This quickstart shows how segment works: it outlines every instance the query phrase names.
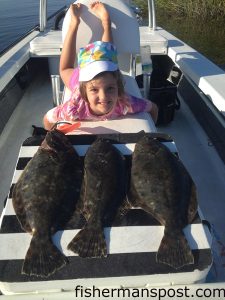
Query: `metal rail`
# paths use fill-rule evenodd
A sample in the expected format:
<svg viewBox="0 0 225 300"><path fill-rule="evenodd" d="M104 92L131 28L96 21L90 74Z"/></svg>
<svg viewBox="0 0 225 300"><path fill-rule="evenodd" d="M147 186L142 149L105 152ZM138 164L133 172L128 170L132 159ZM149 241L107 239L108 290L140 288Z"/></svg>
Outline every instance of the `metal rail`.
<svg viewBox="0 0 225 300"><path fill-rule="evenodd" d="M53 105L56 106L60 105L62 102L62 95L63 93L61 92L60 85L60 76L58 75L51 75L52 90L53 96Z"/></svg>
<svg viewBox="0 0 225 300"><path fill-rule="evenodd" d="M39 18L40 27L40 31L43 32L45 30L47 22L47 0L40 0Z"/></svg>
<svg viewBox="0 0 225 300"><path fill-rule="evenodd" d="M156 28L156 17L155 8L155 4L154 0L148 0L148 14L149 24L148 26L153 30L157 29Z"/></svg>

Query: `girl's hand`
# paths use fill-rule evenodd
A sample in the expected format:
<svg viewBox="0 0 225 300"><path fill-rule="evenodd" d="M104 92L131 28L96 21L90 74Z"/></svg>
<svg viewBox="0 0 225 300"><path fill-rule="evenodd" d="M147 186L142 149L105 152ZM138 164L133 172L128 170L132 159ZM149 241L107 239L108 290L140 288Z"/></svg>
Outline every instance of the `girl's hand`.
<svg viewBox="0 0 225 300"><path fill-rule="evenodd" d="M78 4L71 4L70 6L71 22L72 25L77 25L75 26L79 25L80 21L80 17L82 9L82 4L80 3L76 3Z"/></svg>

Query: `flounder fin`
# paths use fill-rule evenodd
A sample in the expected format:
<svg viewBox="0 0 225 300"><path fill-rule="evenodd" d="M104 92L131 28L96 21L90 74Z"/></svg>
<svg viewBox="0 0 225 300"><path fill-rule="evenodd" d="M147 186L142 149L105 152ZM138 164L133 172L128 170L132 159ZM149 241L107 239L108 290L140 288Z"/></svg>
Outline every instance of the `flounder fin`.
<svg viewBox="0 0 225 300"><path fill-rule="evenodd" d="M166 264L171 266L175 269L178 269L186 265L193 264L194 262L194 258L192 252L184 235L183 232L179 232L181 233L171 235L167 233L164 235L157 253L157 262Z"/></svg>
<svg viewBox="0 0 225 300"><path fill-rule="evenodd" d="M132 207L132 206L126 197L120 206L119 206L116 216L116 218L121 218L125 216Z"/></svg>
<svg viewBox="0 0 225 300"><path fill-rule="evenodd" d="M47 277L56 272L56 270L61 269L68 262L66 257L60 252L56 246L52 244L51 240L44 241L44 244L40 242L40 237L33 235L32 239L24 261L22 269L22 273L30 276L33 275L41 277Z"/></svg>
<svg viewBox="0 0 225 300"><path fill-rule="evenodd" d="M85 226L86 222L86 220L82 213L78 212L80 211L75 211L71 218L70 219L67 223L64 229L65 229L69 230L67 229L81 228Z"/></svg>
<svg viewBox="0 0 225 300"><path fill-rule="evenodd" d="M102 229L100 228L91 228L87 226L86 226L78 232L78 233L69 244L68 243L67 249L72 251L77 254L81 257L85 258L102 257L106 257L107 255L107 249L104 234Z"/></svg>

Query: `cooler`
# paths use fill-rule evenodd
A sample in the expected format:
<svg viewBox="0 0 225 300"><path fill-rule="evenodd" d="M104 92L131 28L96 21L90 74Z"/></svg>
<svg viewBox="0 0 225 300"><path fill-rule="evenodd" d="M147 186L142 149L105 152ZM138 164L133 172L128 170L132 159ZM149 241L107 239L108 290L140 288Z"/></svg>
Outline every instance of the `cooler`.
<svg viewBox="0 0 225 300"><path fill-rule="evenodd" d="M190 284L204 281L212 263L211 248L211 236L208 228L198 214L192 223L183 229L194 256L194 264L186 266L176 270L167 265L156 263L156 254L165 229L152 217L140 209L134 209L111 227L104 228L108 251L108 257L84 259L79 257L67 250L67 245L79 230L81 228L63 228L53 236L53 241L60 250L68 257L69 264L47 278L22 275L21 270L24 258L32 236L22 230L15 214L12 204L12 190L19 176L28 162L36 152L43 138L36 136L25 141L21 147L6 206L3 213L0 231L0 289L3 294L73 291L76 286L80 285L84 287L109 288L133 287L168 286L174 284ZM79 134L68 136L80 156L84 156L89 146L98 135L111 140L116 147L125 155L128 168L135 145L140 136L138 132L127 133L124 128L124 133L117 132L117 126L121 120L112 120L108 132L103 130L99 133L88 132L87 127L101 126L104 122L86 122L85 126L82 125ZM175 144L171 137L163 134L153 132L148 134L157 136L160 141L169 147L171 151L177 152ZM135 127L135 120L128 119Z"/></svg>

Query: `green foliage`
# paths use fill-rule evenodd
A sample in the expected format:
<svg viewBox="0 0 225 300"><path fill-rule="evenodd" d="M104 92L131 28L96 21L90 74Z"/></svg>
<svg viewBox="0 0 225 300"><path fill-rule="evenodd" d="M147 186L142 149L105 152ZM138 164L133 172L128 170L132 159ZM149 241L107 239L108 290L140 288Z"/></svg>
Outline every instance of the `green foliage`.
<svg viewBox="0 0 225 300"><path fill-rule="evenodd" d="M217 18L217 17L221 18L221 17L225 18L225 1L223 0L184 0L186 1L180 0L156 0L156 6L159 8L168 10L172 12L174 12L181 15L193 16L197 16L204 19L205 18Z"/></svg>
<svg viewBox="0 0 225 300"><path fill-rule="evenodd" d="M141 14L143 18L144 18L148 16L148 1L146 0L134 0L131 2L138 6L141 10Z"/></svg>
<svg viewBox="0 0 225 300"><path fill-rule="evenodd" d="M203 19L206 18L225 18L225 1L223 0L168 0L155 0L156 8L163 9L178 14L176 15L191 16L197 16ZM143 17L146 17L148 8L147 0L133 0L133 4L134 3L141 8Z"/></svg>

